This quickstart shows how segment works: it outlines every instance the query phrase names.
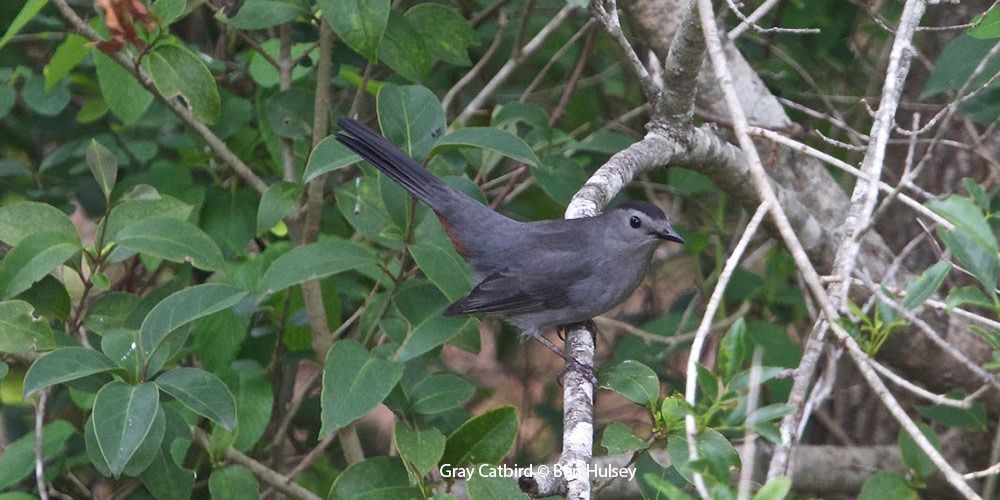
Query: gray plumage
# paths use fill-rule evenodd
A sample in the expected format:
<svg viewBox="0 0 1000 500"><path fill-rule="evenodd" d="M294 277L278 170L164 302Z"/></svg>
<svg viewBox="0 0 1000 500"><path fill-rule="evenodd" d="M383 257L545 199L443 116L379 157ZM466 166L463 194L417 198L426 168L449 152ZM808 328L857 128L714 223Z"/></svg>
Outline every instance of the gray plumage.
<svg viewBox="0 0 1000 500"><path fill-rule="evenodd" d="M337 139L434 210L459 253L469 262L479 282L467 296L450 305L444 315L480 313L498 314L552 348L551 344L539 333L551 327L586 321L609 310L627 298L643 279L655 248L663 241L683 242L662 210L647 202L627 202L604 214L586 219L520 222L501 215L443 182L380 135L357 121L341 118L337 123L347 133L337 133Z"/></svg>

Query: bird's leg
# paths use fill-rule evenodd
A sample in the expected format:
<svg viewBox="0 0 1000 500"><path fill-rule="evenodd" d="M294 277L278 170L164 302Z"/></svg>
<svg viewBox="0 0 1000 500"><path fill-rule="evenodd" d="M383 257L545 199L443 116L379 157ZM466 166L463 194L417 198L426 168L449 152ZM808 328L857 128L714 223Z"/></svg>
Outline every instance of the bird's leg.
<svg viewBox="0 0 1000 500"><path fill-rule="evenodd" d="M597 385L596 373L593 367L585 366L575 359L565 353L565 351L546 338L537 330L531 330L528 334L544 346L562 358L563 358L566 364L557 377L557 379L561 385L566 372L570 370L575 370L589 380L592 384Z"/></svg>

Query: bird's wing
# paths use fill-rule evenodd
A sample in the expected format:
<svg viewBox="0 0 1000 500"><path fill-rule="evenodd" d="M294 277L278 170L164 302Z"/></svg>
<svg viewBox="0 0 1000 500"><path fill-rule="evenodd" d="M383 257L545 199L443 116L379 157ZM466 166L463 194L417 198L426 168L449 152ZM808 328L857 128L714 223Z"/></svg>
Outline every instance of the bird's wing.
<svg viewBox="0 0 1000 500"><path fill-rule="evenodd" d="M443 313L448 316L481 312L504 314L505 315L520 314L564 307L569 301L565 282L558 279L540 280L519 278L509 267L490 275L479 284L465 297L450 305Z"/></svg>

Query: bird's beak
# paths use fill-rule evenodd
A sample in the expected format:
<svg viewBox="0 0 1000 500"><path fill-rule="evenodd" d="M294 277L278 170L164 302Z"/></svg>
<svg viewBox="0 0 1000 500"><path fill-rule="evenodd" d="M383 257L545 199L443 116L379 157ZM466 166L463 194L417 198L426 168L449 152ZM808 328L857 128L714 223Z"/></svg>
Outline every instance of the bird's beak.
<svg viewBox="0 0 1000 500"><path fill-rule="evenodd" d="M672 229L665 229L667 230L657 231L651 232L656 238L668 241L678 242L676 243L684 244L685 240L677 233Z"/></svg>

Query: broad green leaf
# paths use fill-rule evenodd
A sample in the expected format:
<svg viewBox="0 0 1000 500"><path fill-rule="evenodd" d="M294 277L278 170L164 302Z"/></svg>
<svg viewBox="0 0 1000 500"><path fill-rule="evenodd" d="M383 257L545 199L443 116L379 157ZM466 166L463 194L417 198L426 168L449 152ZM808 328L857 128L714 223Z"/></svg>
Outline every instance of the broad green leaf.
<svg viewBox="0 0 1000 500"><path fill-rule="evenodd" d="M58 81L50 90L46 91L44 78L40 75L31 74L25 78L21 91L21 97L31 110L43 116L55 116L60 114L70 102L70 95L68 82L65 78Z"/></svg>
<svg viewBox="0 0 1000 500"><path fill-rule="evenodd" d="M492 151L533 167L537 167L539 163L538 158L528 145L520 138L504 130L490 127L467 127L452 132L440 139L435 147L435 152L451 148L464 147L473 147Z"/></svg>
<svg viewBox="0 0 1000 500"><path fill-rule="evenodd" d="M34 472L36 439L35 432L29 432L12 442L8 442L4 450L0 455L0 490L5 490L17 484ZM75 432L73 425L63 420L56 420L43 427L42 455L47 460L62 456L68 440Z"/></svg>
<svg viewBox="0 0 1000 500"><path fill-rule="evenodd" d="M296 205L302 193L302 186L291 182L279 181L269 186L262 196L257 213L257 236L268 231L281 221Z"/></svg>
<svg viewBox="0 0 1000 500"><path fill-rule="evenodd" d="M728 382L731 378L739 369L748 357L749 353L749 349L748 342L746 338L746 325L744 320L741 316L729 328L720 343L716 364L719 375L724 381Z"/></svg>
<svg viewBox="0 0 1000 500"><path fill-rule="evenodd" d="M883 471L870 476L865 482L857 498L859 500L883 500L887 499L900 500L917 500L917 492L910 486L905 477L897 472Z"/></svg>
<svg viewBox="0 0 1000 500"><path fill-rule="evenodd" d="M401 421L397 421L394 430L393 441L401 457L415 468L419 476L425 476L438 462L444 451L446 440L445 436L436 429L432 427L422 430L414 430Z"/></svg>
<svg viewBox="0 0 1000 500"><path fill-rule="evenodd" d="M647 366L634 360L627 360L612 368L601 377L600 386L613 390L631 401L649 408L654 408L660 396L660 389L659 380L655 372Z"/></svg>
<svg viewBox="0 0 1000 500"><path fill-rule="evenodd" d="M57 46L55 51L43 69L43 73L45 80L45 90L49 91L79 63L83 60L90 51L91 45L87 39L79 35L71 33Z"/></svg>
<svg viewBox="0 0 1000 500"><path fill-rule="evenodd" d="M157 217L162 218L168 218L182 221L187 219L193 209L191 205L171 196L160 195L156 198L141 198L123 199L116 202L106 220L105 237L106 241L116 241L119 232L127 226L139 220Z"/></svg>
<svg viewBox="0 0 1000 500"><path fill-rule="evenodd" d="M140 476L143 484L157 500L188 500L191 496L195 481L195 472L182 467L187 450L190 444L191 430L190 425L175 411L167 407L164 412L166 416L166 430L160 447L152 463Z"/></svg>
<svg viewBox="0 0 1000 500"><path fill-rule="evenodd" d="M86 154L87 163L97 183L104 195L106 201L109 201L111 192L114 187L117 176L118 164L114 154L108 149L95 140L92 140Z"/></svg>
<svg viewBox="0 0 1000 500"><path fill-rule="evenodd" d="M34 233L46 231L54 231L71 234L77 233L75 227L67 215L53 206L38 202L25 201L11 204L0 207L0 240L12 246L16 246L22 239Z"/></svg>
<svg viewBox="0 0 1000 500"><path fill-rule="evenodd" d="M139 476L154 462L162 444L166 426L165 412L161 406L157 412L150 429L145 439L129 460L121 474L129 476ZM113 475L97 441L93 415L84 423L84 437L87 454L96 469L105 476Z"/></svg>
<svg viewBox="0 0 1000 500"><path fill-rule="evenodd" d="M221 107L218 89L214 78L204 62L196 55L183 46L171 44L162 44L149 51L143 62L144 67L150 74L158 90L167 98L182 96L195 119L206 124L214 124L218 118Z"/></svg>
<svg viewBox="0 0 1000 500"><path fill-rule="evenodd" d="M995 253L999 251L996 237L979 206L971 199L953 195L943 200L931 200L926 203L927 207L938 213L955 225L956 229L961 229L974 239L986 249Z"/></svg>
<svg viewBox="0 0 1000 500"><path fill-rule="evenodd" d="M984 431L987 429L987 415L985 407L982 403L974 403L972 408L966 409L956 408L952 406L938 405L916 405L918 412L925 417L934 421L948 426L969 429L978 429ZM961 399L965 396L959 393L957 394L948 394L948 396L957 399Z"/></svg>
<svg viewBox="0 0 1000 500"><path fill-rule="evenodd" d="M526 500L530 498L526 494L522 492L517 483L516 479L505 477L492 477L474 473L467 481L467 487L470 500Z"/></svg>
<svg viewBox="0 0 1000 500"><path fill-rule="evenodd" d="M0 352L13 353L22 353L34 350L38 351L52 348L55 344L52 330L47 321L36 317L32 305L21 300L0 302Z"/></svg>
<svg viewBox="0 0 1000 500"><path fill-rule="evenodd" d="M235 190L212 187L207 192L204 206L202 210L200 226L219 246L224 255L244 256L246 248L255 235L256 213L258 203L257 194L248 189Z"/></svg>
<svg viewBox="0 0 1000 500"><path fill-rule="evenodd" d="M246 0L235 16L225 19L226 23L243 30L256 30L278 25L291 21L309 13L308 6L299 0Z"/></svg>
<svg viewBox="0 0 1000 500"><path fill-rule="evenodd" d="M615 421L609 424L604 430L601 441L601 445L607 449L609 454L617 454L637 451L646 449L649 445L643 440L637 437L630 428L621 422Z"/></svg>
<svg viewBox="0 0 1000 500"><path fill-rule="evenodd" d="M4 34L0 40L0 48L2 48L19 32L35 17L48 2L48 0L27 0L22 7L11 23L6 29Z"/></svg>
<svg viewBox="0 0 1000 500"><path fill-rule="evenodd" d="M231 369L223 375L223 379L234 395L236 402L238 427L236 439L233 445L237 450L246 451L251 449L264 433L270 420L273 404L273 388L263 369L253 361L245 360L238 360L232 364Z"/></svg>
<svg viewBox="0 0 1000 500"><path fill-rule="evenodd" d="M775 403L758 408L746 418L746 425L751 426L755 426L762 423L778 419L792 412L793 408L789 405L782 403Z"/></svg>
<svg viewBox="0 0 1000 500"><path fill-rule="evenodd" d="M756 492L751 500L784 500L790 491L791 483L791 479L785 476L780 476L769 479L767 483Z"/></svg>
<svg viewBox="0 0 1000 500"><path fill-rule="evenodd" d="M938 469L930 459L920 448L913 439L904 429L899 429L898 444L904 465L915 472L919 477L926 477L934 473ZM922 423L917 423L920 430L933 446L940 451L941 444L937 435L931 427Z"/></svg>
<svg viewBox="0 0 1000 500"><path fill-rule="evenodd" d="M111 292L98 296L87 310L87 314L84 323L87 328L99 335L103 335L109 331L125 327L125 322L140 300L140 296L122 292Z"/></svg>
<svg viewBox="0 0 1000 500"><path fill-rule="evenodd" d="M952 308L967 305L973 305L978 307L993 308L993 303L977 288L971 286L952 289L946 300L947 307Z"/></svg>
<svg viewBox="0 0 1000 500"><path fill-rule="evenodd" d="M108 56L99 51L93 51L94 60L99 87L106 103L111 112L126 125L136 121L146 112L153 100L154 96L140 84L136 80L129 72Z"/></svg>
<svg viewBox="0 0 1000 500"><path fill-rule="evenodd" d="M322 427L319 435L324 436L341 428L366 414L383 401L400 379L404 366L397 362L378 358L371 355L363 346L352 340L340 340L329 350L324 364L321 399L321 412Z"/></svg>
<svg viewBox="0 0 1000 500"><path fill-rule="evenodd" d="M996 43L1000 41L991 39L981 41L966 34L961 34L949 42L937 57L934 67L921 92L920 98L925 99L941 92L957 90L962 87ZM970 90L977 88L983 84L1000 69L1000 58L993 57L971 83Z"/></svg>
<svg viewBox="0 0 1000 500"><path fill-rule="evenodd" d="M16 92L10 85L0 85L0 119L4 118L9 112L15 103L16 99ZM14 168L14 172L26 175L30 175L30 171L25 168ZM11 169L8 163L7 168L0 168L0 177L10 175L6 171Z"/></svg>
<svg viewBox="0 0 1000 500"><path fill-rule="evenodd" d="M151 217L132 222L120 230L115 238L120 246L136 252L147 254L167 260L180 263L189 262L195 267L210 271L222 270L224 264L222 254L219 248L211 238L195 225L181 220L163 217Z"/></svg>
<svg viewBox="0 0 1000 500"><path fill-rule="evenodd" d="M387 83L380 88L377 98L377 103L379 126L383 135L417 161L421 161L429 154L445 127L445 116L440 103L435 94L425 87L418 85L400 86Z"/></svg>
<svg viewBox="0 0 1000 500"><path fill-rule="evenodd" d="M378 48L378 59L394 70L399 75L412 82L419 82L426 78L432 64L432 60L428 53L421 35L404 16L391 10L384 36Z"/></svg>
<svg viewBox="0 0 1000 500"><path fill-rule="evenodd" d="M719 481L729 481L730 468L740 466L740 459L731 443L717 431L708 428L698 436L697 448L699 453L699 459L706 461L709 466L707 470ZM693 479L692 465L690 461L687 441L683 433L672 437L667 443L668 452L671 462L681 476L690 483Z"/></svg>
<svg viewBox="0 0 1000 500"><path fill-rule="evenodd" d="M418 413L428 415L441 413L461 406L471 398L475 392L473 385L465 379L459 376L445 373L439 373L428 376L416 383L410 390L409 398L412 403L412 409Z"/></svg>
<svg viewBox="0 0 1000 500"><path fill-rule="evenodd" d="M236 430L237 421L236 404L233 396L223 382L213 374L197 368L182 367L169 370L153 380L160 390L172 396L193 411L209 419L232 432Z"/></svg>
<svg viewBox="0 0 1000 500"><path fill-rule="evenodd" d="M665 427L670 430L676 430L682 427L686 416L690 411L690 406L681 394L675 394L664 398L660 406L660 415Z"/></svg>
<svg viewBox="0 0 1000 500"><path fill-rule="evenodd" d="M341 40L353 50L370 60L374 60L376 53L387 27L390 11L390 0L317 0L318 5L322 9L324 18Z"/></svg>
<svg viewBox="0 0 1000 500"><path fill-rule="evenodd" d="M10 298L23 292L78 252L81 248L75 232L44 231L31 234L20 241L0 262L0 299Z"/></svg>
<svg viewBox="0 0 1000 500"><path fill-rule="evenodd" d="M241 465L230 465L214 470L211 474L209 480L209 490L213 500L233 500L260 499L259 485L256 479L250 471Z"/></svg>
<svg viewBox="0 0 1000 500"><path fill-rule="evenodd" d="M375 254L365 246L346 240L331 237L317 242L296 247L276 259L264 274L260 282L262 287L261 294L270 294L308 280L317 279L378 262Z"/></svg>
<svg viewBox="0 0 1000 500"><path fill-rule="evenodd" d="M640 490L643 494L643 498L652 498L658 500L662 498L670 500L691 500L693 497L684 492L685 491L663 478L653 473L646 473L641 476ZM657 464L657 468L662 468ZM643 487L648 485L648 489ZM649 456L646 454L644 458Z"/></svg>
<svg viewBox="0 0 1000 500"><path fill-rule="evenodd" d="M6 376L9 371L9 365L7 365L7 363L0 361L0 382L2 382Z"/></svg>
<svg viewBox="0 0 1000 500"><path fill-rule="evenodd" d="M479 45L479 38L470 24L456 11L444 5L435 3L423 3L414 6L406 12L404 17L409 23L420 35L424 42L430 56L435 59L439 59L452 64L463 66L471 65L467 52L469 45Z"/></svg>
<svg viewBox="0 0 1000 500"><path fill-rule="evenodd" d="M102 454L106 460L113 476L118 477L151 431L156 414L159 409L159 394L155 385L148 383L132 386L120 381L115 381L106 385L98 392L93 409L93 423L97 442Z"/></svg>
<svg viewBox="0 0 1000 500"><path fill-rule="evenodd" d="M466 464L498 464L508 452L513 444L516 436L519 423L515 408L507 406L495 409L468 420L449 436L442 462L456 466Z"/></svg>
<svg viewBox="0 0 1000 500"><path fill-rule="evenodd" d="M396 354L397 359L404 362L415 358L439 346L460 332L466 325L476 320L466 317L444 317L437 314L433 314L413 330L405 339Z"/></svg>
<svg viewBox="0 0 1000 500"><path fill-rule="evenodd" d="M145 317L140 328L140 346L148 359L172 332L196 319L233 306L245 297L246 292L230 285L210 283L186 288L172 294L154 306Z"/></svg>
<svg viewBox="0 0 1000 500"><path fill-rule="evenodd" d="M102 353L92 349L80 347L61 347L37 359L27 371L24 381L24 393L27 397L34 392L49 386L82 378L97 373L106 372L119 368L116 364Z"/></svg>
<svg viewBox="0 0 1000 500"><path fill-rule="evenodd" d="M951 266L946 262L942 261L937 263L930 267L917 277L907 286L906 295L902 302L902 306L907 309L913 309L921 305L934 293L935 293L949 273Z"/></svg>
<svg viewBox="0 0 1000 500"><path fill-rule="evenodd" d="M171 24L179 19L184 15L187 4L187 0L155 0L150 7L151 12L156 16L162 24L166 26Z"/></svg>
<svg viewBox="0 0 1000 500"><path fill-rule="evenodd" d="M543 191L551 198L562 206L567 205L575 194L588 179L588 175L579 161L560 155L553 154L547 156L536 166L530 169L531 175Z"/></svg>
<svg viewBox="0 0 1000 500"><path fill-rule="evenodd" d="M278 136L293 139L301 138L310 135L313 122L314 98L313 94L307 91L293 88L289 90L280 92L273 95L266 101L266 114L271 130Z"/></svg>
<svg viewBox="0 0 1000 500"><path fill-rule="evenodd" d="M321 175L328 172L349 166L361 160L360 157L351 151L338 141L336 140L335 136L331 135L323 139L312 151L309 157L303 176L303 182L309 182Z"/></svg>
<svg viewBox="0 0 1000 500"><path fill-rule="evenodd" d="M412 486L406 469L401 459L397 457L379 456L362 461L351 465L337 476L326 499L333 500L380 499L398 499L423 498L418 487Z"/></svg>
<svg viewBox="0 0 1000 500"><path fill-rule="evenodd" d="M987 39L1000 38L1000 10L994 6L988 10L984 16L977 16L973 22L978 24L967 32L971 37L979 39Z"/></svg>
<svg viewBox="0 0 1000 500"><path fill-rule="evenodd" d="M992 293L997 285L997 275L1000 264L1000 254L987 249L965 231L959 230L948 231L940 229L938 234L959 264L972 274L982 285L984 289Z"/></svg>

